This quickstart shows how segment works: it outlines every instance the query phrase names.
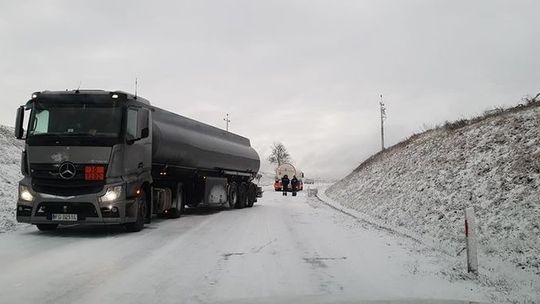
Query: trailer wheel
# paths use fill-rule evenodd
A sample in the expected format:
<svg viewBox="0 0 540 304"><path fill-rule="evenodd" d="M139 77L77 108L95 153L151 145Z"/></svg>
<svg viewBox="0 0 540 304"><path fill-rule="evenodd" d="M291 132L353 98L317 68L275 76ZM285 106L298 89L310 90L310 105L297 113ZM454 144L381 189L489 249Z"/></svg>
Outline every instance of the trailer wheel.
<svg viewBox="0 0 540 304"><path fill-rule="evenodd" d="M228 189L228 203L229 209L231 209L235 208L236 205L238 200L238 188L236 183L234 182L233 182L229 184Z"/></svg>
<svg viewBox="0 0 540 304"><path fill-rule="evenodd" d="M50 231L55 230L58 226L58 224L36 224L37 228L41 231Z"/></svg>
<svg viewBox="0 0 540 304"><path fill-rule="evenodd" d="M247 207L252 207L256 201L257 187L255 184L251 183L249 183L249 185L247 195L248 196L247 201Z"/></svg>
<svg viewBox="0 0 540 304"><path fill-rule="evenodd" d="M178 218L184 213L185 207L185 201L184 196L183 185L182 184L178 184L176 188L175 205L175 207L174 207L169 210L169 217L172 218Z"/></svg>
<svg viewBox="0 0 540 304"><path fill-rule="evenodd" d="M146 194L144 189L141 189L141 192L138 197L136 201L137 206L138 204L137 213L137 217L135 222L125 224L125 226L128 232L137 232L143 229L145 222L147 209Z"/></svg>
<svg viewBox="0 0 540 304"><path fill-rule="evenodd" d="M248 195L248 187L246 183L244 182L240 184L238 194L238 201L236 205L237 208L241 209L245 207L246 207L247 203Z"/></svg>

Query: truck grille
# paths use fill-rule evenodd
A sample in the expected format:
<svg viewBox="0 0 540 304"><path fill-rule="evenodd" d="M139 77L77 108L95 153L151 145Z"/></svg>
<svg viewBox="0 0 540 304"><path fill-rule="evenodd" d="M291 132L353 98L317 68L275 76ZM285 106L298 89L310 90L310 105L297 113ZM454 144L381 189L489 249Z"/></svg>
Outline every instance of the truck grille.
<svg viewBox="0 0 540 304"><path fill-rule="evenodd" d="M43 202L38 205L35 216L45 216L49 219L51 219L53 213L62 214L77 214L78 220L83 220L87 217L99 217L96 209L92 203L66 202Z"/></svg>
<svg viewBox="0 0 540 304"><path fill-rule="evenodd" d="M74 177L68 180L61 178L58 173L60 164L34 164L30 164L30 173L32 177L32 186L35 191L48 194L66 196L90 194L100 192L105 184L105 181L85 181L84 170L86 164L75 164L76 172ZM108 168L105 165L105 170Z"/></svg>

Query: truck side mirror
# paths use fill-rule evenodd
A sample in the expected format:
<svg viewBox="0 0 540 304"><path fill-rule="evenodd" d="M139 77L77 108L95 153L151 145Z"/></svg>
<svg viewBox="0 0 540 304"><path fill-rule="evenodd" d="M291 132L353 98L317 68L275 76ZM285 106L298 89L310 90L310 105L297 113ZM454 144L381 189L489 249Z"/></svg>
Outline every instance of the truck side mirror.
<svg viewBox="0 0 540 304"><path fill-rule="evenodd" d="M138 113L137 134L137 139L140 139L145 138L149 136L149 112L147 109L141 108L143 109L139 109Z"/></svg>
<svg viewBox="0 0 540 304"><path fill-rule="evenodd" d="M149 135L149 128L146 128L142 129L141 133L141 137L139 138L147 138Z"/></svg>
<svg viewBox="0 0 540 304"><path fill-rule="evenodd" d="M16 120L15 127L15 137L18 139L22 139L24 134L23 124L24 120L24 110L25 112L24 106L20 106L17 110Z"/></svg>

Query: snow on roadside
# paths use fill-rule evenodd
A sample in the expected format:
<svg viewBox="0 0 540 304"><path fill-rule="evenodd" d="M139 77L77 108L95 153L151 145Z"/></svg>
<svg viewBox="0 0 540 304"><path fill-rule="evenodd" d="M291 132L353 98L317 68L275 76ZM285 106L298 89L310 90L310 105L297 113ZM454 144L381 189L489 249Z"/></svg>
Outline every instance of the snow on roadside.
<svg viewBox="0 0 540 304"><path fill-rule="evenodd" d="M260 171L259 174L261 174L261 177L258 183L258 185L262 187L267 186L273 185L275 178L275 174L270 172L269 172Z"/></svg>
<svg viewBox="0 0 540 304"><path fill-rule="evenodd" d="M443 270L438 273L452 281L475 281L486 290L490 303L540 303L540 277L524 270L515 268L512 264L496 258L480 255L480 275L475 277L466 273L466 258L464 253L455 255L437 241L427 236L421 236L405 228L388 226L381 220L348 207L327 196L325 190L331 185L317 185L318 191L317 198L325 204L335 209L375 228L413 241L423 245L417 248L426 258L437 257L437 261L443 264Z"/></svg>
<svg viewBox="0 0 540 304"><path fill-rule="evenodd" d="M17 196L17 185L22 176L20 172L20 162L21 152L23 148L23 142L14 138L13 128L4 126L0 126L0 172L2 173L0 176L0 233L3 232L15 229L16 225L15 212Z"/></svg>
<svg viewBox="0 0 540 304"><path fill-rule="evenodd" d="M512 263L515 272L522 269L536 275L540 275L540 178L540 107L532 107L518 111L514 111L495 116L455 130L439 129L426 132L393 147L362 164L351 174L328 189L326 194L346 207L359 211L385 225L440 242L438 247L455 255L463 254L463 225L464 208L470 206L474 207L477 217L481 255L487 259L495 261L503 260ZM540 286L533 286L540 293Z"/></svg>

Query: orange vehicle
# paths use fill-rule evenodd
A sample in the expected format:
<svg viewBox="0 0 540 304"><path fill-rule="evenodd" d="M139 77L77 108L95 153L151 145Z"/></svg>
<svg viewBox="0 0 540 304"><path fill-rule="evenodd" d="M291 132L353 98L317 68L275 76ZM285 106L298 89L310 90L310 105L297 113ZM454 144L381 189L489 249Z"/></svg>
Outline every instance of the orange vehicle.
<svg viewBox="0 0 540 304"><path fill-rule="evenodd" d="M303 179L304 175L302 171L296 169L293 165L289 164L281 164L276 170L276 174L275 178L274 187L275 191L283 191L283 187L281 179L286 174L291 180L295 175L299 182L297 191L303 191ZM289 183L287 191L292 191L291 183Z"/></svg>

